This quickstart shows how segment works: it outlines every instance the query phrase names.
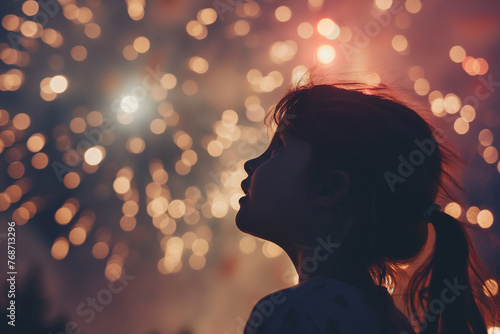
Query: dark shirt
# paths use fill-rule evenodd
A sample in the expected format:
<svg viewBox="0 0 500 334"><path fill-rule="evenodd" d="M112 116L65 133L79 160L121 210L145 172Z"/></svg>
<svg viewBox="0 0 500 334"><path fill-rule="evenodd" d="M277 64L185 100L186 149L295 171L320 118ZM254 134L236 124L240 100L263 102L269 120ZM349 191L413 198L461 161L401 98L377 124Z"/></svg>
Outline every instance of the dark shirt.
<svg viewBox="0 0 500 334"><path fill-rule="evenodd" d="M368 333L379 334L416 334L407 319L395 306L392 298L385 287L378 286L364 290L342 281L329 278L317 277L308 279L293 287L277 291L262 298L253 308L245 327L244 334L348 334Z"/></svg>

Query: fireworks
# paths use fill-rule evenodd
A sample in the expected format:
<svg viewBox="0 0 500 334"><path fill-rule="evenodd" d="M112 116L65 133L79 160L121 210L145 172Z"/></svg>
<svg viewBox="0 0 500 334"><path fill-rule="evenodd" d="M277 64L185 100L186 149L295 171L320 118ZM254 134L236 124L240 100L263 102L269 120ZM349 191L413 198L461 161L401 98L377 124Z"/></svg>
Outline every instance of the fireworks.
<svg viewBox="0 0 500 334"><path fill-rule="evenodd" d="M415 0L366 2L362 11L348 7L347 2L301 1L284 3L280 1L216 2L176 2L133 0L121 1L49 1L12 1L2 13L3 41L0 45L0 59L5 65L0 72L0 165L6 172L0 184L0 209L4 220L12 219L19 225L43 225L39 238L51 245L45 251L60 262L78 258L71 253L84 254L98 265L106 260L102 275L112 282L118 278L129 256L154 253L156 258L146 260L164 275L185 271L216 270L218 260L210 254L220 254L235 236L240 256L247 254L269 258L280 256L282 250L267 242L243 235L234 227L234 214L241 196L240 181L246 177L242 162L263 152L268 143L268 134L261 124L267 111L290 84L298 82L310 67L316 66L330 73L362 72L361 81L376 84L396 79L422 99L438 124L470 151L478 151L485 180L498 178L500 164L494 136L500 120L492 108L498 104L500 73L492 62L491 40L485 39L481 44L471 42L479 31L462 40L438 26L461 26L465 19L436 13L434 5ZM475 201L468 209L451 202L444 211L485 228L494 226L494 209ZM470 191L481 192L483 183ZM485 36L495 36L488 30Z"/></svg>

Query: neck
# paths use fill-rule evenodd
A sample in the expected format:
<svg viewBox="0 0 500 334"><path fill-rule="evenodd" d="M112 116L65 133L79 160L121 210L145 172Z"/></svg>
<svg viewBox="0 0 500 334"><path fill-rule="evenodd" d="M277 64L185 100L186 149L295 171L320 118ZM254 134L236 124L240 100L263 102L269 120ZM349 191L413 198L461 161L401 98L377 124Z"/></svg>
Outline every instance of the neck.
<svg viewBox="0 0 500 334"><path fill-rule="evenodd" d="M309 279L317 277L329 278L343 281L350 284L363 288L373 287L375 284L368 270L348 268L344 265L344 267L337 258L331 257L326 258L326 253L316 252L310 249L303 249L303 248L291 253L287 252L289 255L294 265L299 277L299 284Z"/></svg>

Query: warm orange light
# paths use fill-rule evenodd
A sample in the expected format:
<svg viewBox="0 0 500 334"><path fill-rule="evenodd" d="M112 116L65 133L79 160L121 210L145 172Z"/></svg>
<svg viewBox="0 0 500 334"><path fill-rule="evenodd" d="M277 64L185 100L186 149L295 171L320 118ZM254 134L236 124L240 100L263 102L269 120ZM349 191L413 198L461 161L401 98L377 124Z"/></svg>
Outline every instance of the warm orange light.
<svg viewBox="0 0 500 334"><path fill-rule="evenodd" d="M196 57L192 57L189 61L189 66L191 70L197 73L202 74L206 72L208 70L209 66L208 62L204 59L200 57L194 56Z"/></svg>
<svg viewBox="0 0 500 334"><path fill-rule="evenodd" d="M256 238L252 236L245 236L240 240L239 245L239 247L240 251L246 254L249 254L253 252L256 248Z"/></svg>
<svg viewBox="0 0 500 334"><path fill-rule="evenodd" d="M138 213L139 209L138 203L132 200L129 200L124 203L122 207L122 211L125 216L133 217L134 216Z"/></svg>
<svg viewBox="0 0 500 334"><path fill-rule="evenodd" d="M204 256L193 254L189 257L188 263L189 262L190 267L194 270L200 270L205 266L206 262L205 256Z"/></svg>
<svg viewBox="0 0 500 334"><path fill-rule="evenodd" d="M70 129L75 133L81 133L85 131L87 125L84 119L80 117L74 117L70 122Z"/></svg>
<svg viewBox="0 0 500 334"><path fill-rule="evenodd" d="M69 189L73 189L77 187L80 183L80 176L75 172L69 172L64 176L63 181L64 185Z"/></svg>
<svg viewBox="0 0 500 334"><path fill-rule="evenodd" d="M488 164L493 164L497 162L498 160L498 151L495 147L491 146L487 146L489 147L486 147L483 153L483 157Z"/></svg>
<svg viewBox="0 0 500 334"><path fill-rule="evenodd" d="M498 293L499 289L498 282L493 279L490 279L486 280L484 285L483 287L483 291L486 296L491 297L496 296Z"/></svg>
<svg viewBox="0 0 500 334"><path fill-rule="evenodd" d="M60 75L57 75L50 80L50 88L51 88L53 92L58 93L58 94L63 92L67 89L68 85L68 81L67 80L64 76Z"/></svg>
<svg viewBox="0 0 500 334"><path fill-rule="evenodd" d="M332 20L328 18L323 18L318 22L317 27L318 32L329 39L335 39L339 36L340 32L340 29L338 25Z"/></svg>
<svg viewBox="0 0 500 334"><path fill-rule="evenodd" d="M88 124L94 127L97 127L101 125L103 121L103 115L98 111L92 111L88 113L86 117Z"/></svg>
<svg viewBox="0 0 500 334"><path fill-rule="evenodd" d="M129 16L134 20L137 21L141 20L144 16L145 12L144 13L144 8L142 3L138 1L134 1L132 2L128 2L128 8L127 8Z"/></svg>
<svg viewBox="0 0 500 334"><path fill-rule="evenodd" d="M213 216L217 218L221 218L225 216L227 214L228 210L228 205L225 201L221 200L217 200L215 201L214 201L211 207L211 212Z"/></svg>
<svg viewBox="0 0 500 334"><path fill-rule="evenodd" d="M76 226L78 227L73 228L69 234L69 240L72 244L77 246L83 244L85 241L87 234L84 228L80 226Z"/></svg>
<svg viewBox="0 0 500 334"><path fill-rule="evenodd" d="M465 105L461 108L460 112L460 116L465 120L468 122L472 122L475 119L476 115L475 109L470 105Z"/></svg>
<svg viewBox="0 0 500 334"><path fill-rule="evenodd" d="M57 210L54 217L57 223L61 225L65 225L69 223L73 217L71 210L68 207L64 206Z"/></svg>
<svg viewBox="0 0 500 334"><path fill-rule="evenodd" d="M220 156L223 152L223 147L221 142L217 140L212 140L207 146L207 150L210 155L214 157Z"/></svg>
<svg viewBox="0 0 500 334"><path fill-rule="evenodd" d="M407 39L402 35L397 35L393 37L392 42L393 49L399 52L405 51L407 49L408 45Z"/></svg>
<svg viewBox="0 0 500 334"><path fill-rule="evenodd" d="M21 24L20 28L21 32L24 36L29 37L35 38L41 31L40 27L35 22L31 21L25 21Z"/></svg>
<svg viewBox="0 0 500 334"><path fill-rule="evenodd" d="M418 13L421 9L422 8L422 4L420 0L407 0L405 3L405 7L408 12L414 14Z"/></svg>
<svg viewBox="0 0 500 334"><path fill-rule="evenodd" d="M32 157L31 162L34 168L37 169L41 169L45 168L48 164L49 160L47 155L44 153L38 152L40 153L37 153Z"/></svg>
<svg viewBox="0 0 500 334"><path fill-rule="evenodd" d="M0 211L4 211L8 209L10 207L11 201L11 200L8 194L4 193L0 193Z"/></svg>
<svg viewBox="0 0 500 334"><path fill-rule="evenodd" d="M21 187L15 184L8 187L7 188L4 193L7 195L8 195L10 203L14 203L18 202L21 198L23 194Z"/></svg>
<svg viewBox="0 0 500 334"><path fill-rule="evenodd" d="M332 46L328 45L323 45L318 48L317 53L318 60L322 63L325 64L331 63L334 59L336 54L335 50Z"/></svg>
<svg viewBox="0 0 500 334"><path fill-rule="evenodd" d="M92 252L93 256L97 259L103 259L108 255L109 251L109 247L106 243L101 241L102 242L97 242L93 247Z"/></svg>
<svg viewBox="0 0 500 334"><path fill-rule="evenodd" d="M484 146L490 146L493 142L494 136L493 138L493 133L488 129L484 129L479 133L478 137L480 144Z"/></svg>
<svg viewBox="0 0 500 334"><path fill-rule="evenodd" d="M186 132L182 131L179 131L175 133L174 137L174 141L178 147L184 150L190 149L193 143L192 139Z"/></svg>
<svg viewBox="0 0 500 334"><path fill-rule="evenodd" d="M307 39L313 36L314 30L313 26L310 23L306 22L302 22L297 28L297 32L300 37L304 39Z"/></svg>
<svg viewBox="0 0 500 334"><path fill-rule="evenodd" d="M32 0L28 0L30 1L25 1L22 6L22 10L26 15L31 16L35 15L38 11L39 10L39 6L37 2Z"/></svg>
<svg viewBox="0 0 500 334"><path fill-rule="evenodd" d="M451 48L449 54L452 61L456 63L460 63L464 60L466 56L466 52L464 48L462 46L456 45Z"/></svg>
<svg viewBox="0 0 500 334"><path fill-rule="evenodd" d="M197 39L203 39L207 36L208 32L207 28L199 22L196 20L191 20L193 21L189 21L186 25L186 30L188 34L196 38Z"/></svg>
<svg viewBox="0 0 500 334"><path fill-rule="evenodd" d="M54 259L60 260L64 259L67 255L69 250L69 243L67 239L63 237L60 237L54 241L51 251L51 255L52 255Z"/></svg>
<svg viewBox="0 0 500 334"><path fill-rule="evenodd" d="M133 231L136 226L136 221L135 217L133 217L123 216L120 220L120 227L125 231Z"/></svg>
<svg viewBox="0 0 500 334"><path fill-rule="evenodd" d="M385 10L389 9L392 5L393 1L391 0L375 0L375 2L376 6L380 9Z"/></svg>
<svg viewBox="0 0 500 334"><path fill-rule="evenodd" d="M150 47L150 40L143 36L140 36L135 39L133 43L133 46L136 51L140 53L144 53L148 51Z"/></svg>
<svg viewBox="0 0 500 334"><path fill-rule="evenodd" d="M470 75L473 76L478 75L482 75L486 74L489 68L488 62L485 59L481 58L476 58L469 56L468 56L463 59L462 64L463 69Z"/></svg>
<svg viewBox="0 0 500 334"><path fill-rule="evenodd" d="M185 94L189 96L196 94L196 93L198 90L198 84L193 80L187 80L183 82L182 86L182 90L184 93Z"/></svg>
<svg viewBox="0 0 500 334"><path fill-rule="evenodd" d="M28 149L32 152L38 152L44 147L45 143L45 137L40 133L36 133L31 136L27 141L26 145Z"/></svg>
<svg viewBox="0 0 500 334"><path fill-rule="evenodd" d="M90 22L93 16L93 14L91 10L87 7L80 7L77 12L77 16L76 18L78 22L83 24L86 23Z"/></svg>
<svg viewBox="0 0 500 334"><path fill-rule="evenodd" d="M271 242L267 241L265 241L262 247L262 251L265 257L269 258L273 258L278 256L282 254L283 250L277 245Z"/></svg>
<svg viewBox="0 0 500 334"><path fill-rule="evenodd" d="M177 79L174 74L168 73L166 74L165 74L161 77L160 82L163 88L168 89L172 89L176 86L177 82Z"/></svg>
<svg viewBox="0 0 500 334"><path fill-rule="evenodd" d="M84 156L85 162L91 166L93 166L97 165L101 162L104 157L102 150L105 149L100 146L90 148L85 152Z"/></svg>
<svg viewBox="0 0 500 334"><path fill-rule="evenodd" d="M129 45L125 46L122 52L125 59L131 61L137 58L138 54L138 52L134 49L133 45Z"/></svg>
<svg viewBox="0 0 500 334"><path fill-rule="evenodd" d="M2 25L6 30L11 31L16 31L19 27L21 23L21 19L15 15L11 14L7 14L9 15L4 16L2 20Z"/></svg>
<svg viewBox="0 0 500 334"><path fill-rule="evenodd" d="M459 134L464 134L468 132L469 128L469 123L465 120L462 118L457 118L454 123L454 127L455 131Z"/></svg>
<svg viewBox="0 0 500 334"><path fill-rule="evenodd" d="M87 36L88 37L92 39L95 39L99 37L101 33L101 29L99 25L93 22L89 23L85 26L85 33Z"/></svg>
<svg viewBox="0 0 500 334"><path fill-rule="evenodd" d="M183 201L179 200L173 200L170 204L169 202L168 210L169 214L174 218L180 218L185 214L186 208L186 207Z"/></svg>
<svg viewBox="0 0 500 334"><path fill-rule="evenodd" d="M198 156L197 158L197 153L193 150L187 150L185 151L184 151L181 158L183 162L187 165L192 166L197 162Z"/></svg>
<svg viewBox="0 0 500 334"><path fill-rule="evenodd" d="M289 7L285 6L279 6L275 11L275 15L276 19L280 22L285 22L291 19L292 13Z"/></svg>
<svg viewBox="0 0 500 334"><path fill-rule="evenodd" d="M209 250L209 246L208 242L204 239L196 239L192 244L191 248L193 252L193 254L200 255L205 255L208 251Z"/></svg>
<svg viewBox="0 0 500 334"><path fill-rule="evenodd" d="M128 139L126 146L128 150L132 153L137 154L142 153L145 148L145 143L143 139L141 138L135 137Z"/></svg>
<svg viewBox="0 0 500 334"><path fill-rule="evenodd" d="M477 219L479 226L485 229L491 227L493 223L494 219L493 215L491 212L491 211L485 209L480 211L477 216Z"/></svg>
<svg viewBox="0 0 500 334"><path fill-rule="evenodd" d="M420 78L416 80L414 84L414 89L417 94L421 96L424 96L428 94L430 90L430 86L428 81L427 80L423 78Z"/></svg>
<svg viewBox="0 0 500 334"><path fill-rule="evenodd" d="M23 113L19 113L14 116L12 120L12 123L15 128L19 130L23 130L27 129L30 125L31 124L31 120L29 116L27 114Z"/></svg>
<svg viewBox="0 0 500 334"><path fill-rule="evenodd" d="M164 120L160 118L155 118L157 119L152 120L150 124L149 123L149 128L153 134L154 133L156 135L162 134L167 129L167 125L166 125Z"/></svg>
<svg viewBox="0 0 500 334"><path fill-rule="evenodd" d="M209 25L215 22L217 18L217 12L212 8L206 8L199 11L198 10L197 18L200 23L205 25Z"/></svg>
<svg viewBox="0 0 500 334"><path fill-rule="evenodd" d="M119 176L121 177L117 177L113 183L113 188L117 194L123 194L127 193L130 189L130 180L123 176Z"/></svg>
<svg viewBox="0 0 500 334"><path fill-rule="evenodd" d="M7 172L10 177L14 179L19 179L23 176L25 172L25 168L23 164L24 163L18 162L20 161L15 161L8 165Z"/></svg>
<svg viewBox="0 0 500 334"><path fill-rule="evenodd" d="M163 169L157 169L152 173L152 177L153 181L159 184L164 184L167 182L168 178L168 173Z"/></svg>
<svg viewBox="0 0 500 334"><path fill-rule="evenodd" d="M235 22L233 26L234 32L237 36L244 36L248 34L250 30L250 24L245 20L237 20L239 21Z"/></svg>
<svg viewBox="0 0 500 334"><path fill-rule="evenodd" d="M455 202L449 202L444 209L444 213L445 212L449 215L455 218L459 218L461 214L461 208L459 204Z"/></svg>
<svg viewBox="0 0 500 334"><path fill-rule="evenodd" d="M76 61L82 61L86 59L87 55L87 50L84 46L78 45L76 46L74 46L71 50L71 54L72 58Z"/></svg>

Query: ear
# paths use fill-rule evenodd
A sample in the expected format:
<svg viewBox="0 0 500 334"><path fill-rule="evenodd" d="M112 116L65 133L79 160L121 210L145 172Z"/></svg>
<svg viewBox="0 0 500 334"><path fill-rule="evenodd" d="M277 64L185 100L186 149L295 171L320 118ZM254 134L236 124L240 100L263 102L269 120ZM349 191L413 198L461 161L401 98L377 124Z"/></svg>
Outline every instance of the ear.
<svg viewBox="0 0 500 334"><path fill-rule="evenodd" d="M318 181L318 186L315 195L314 205L319 208L324 207L322 208L330 207L345 198L350 189L351 185L350 177L345 171L341 170L332 170Z"/></svg>

